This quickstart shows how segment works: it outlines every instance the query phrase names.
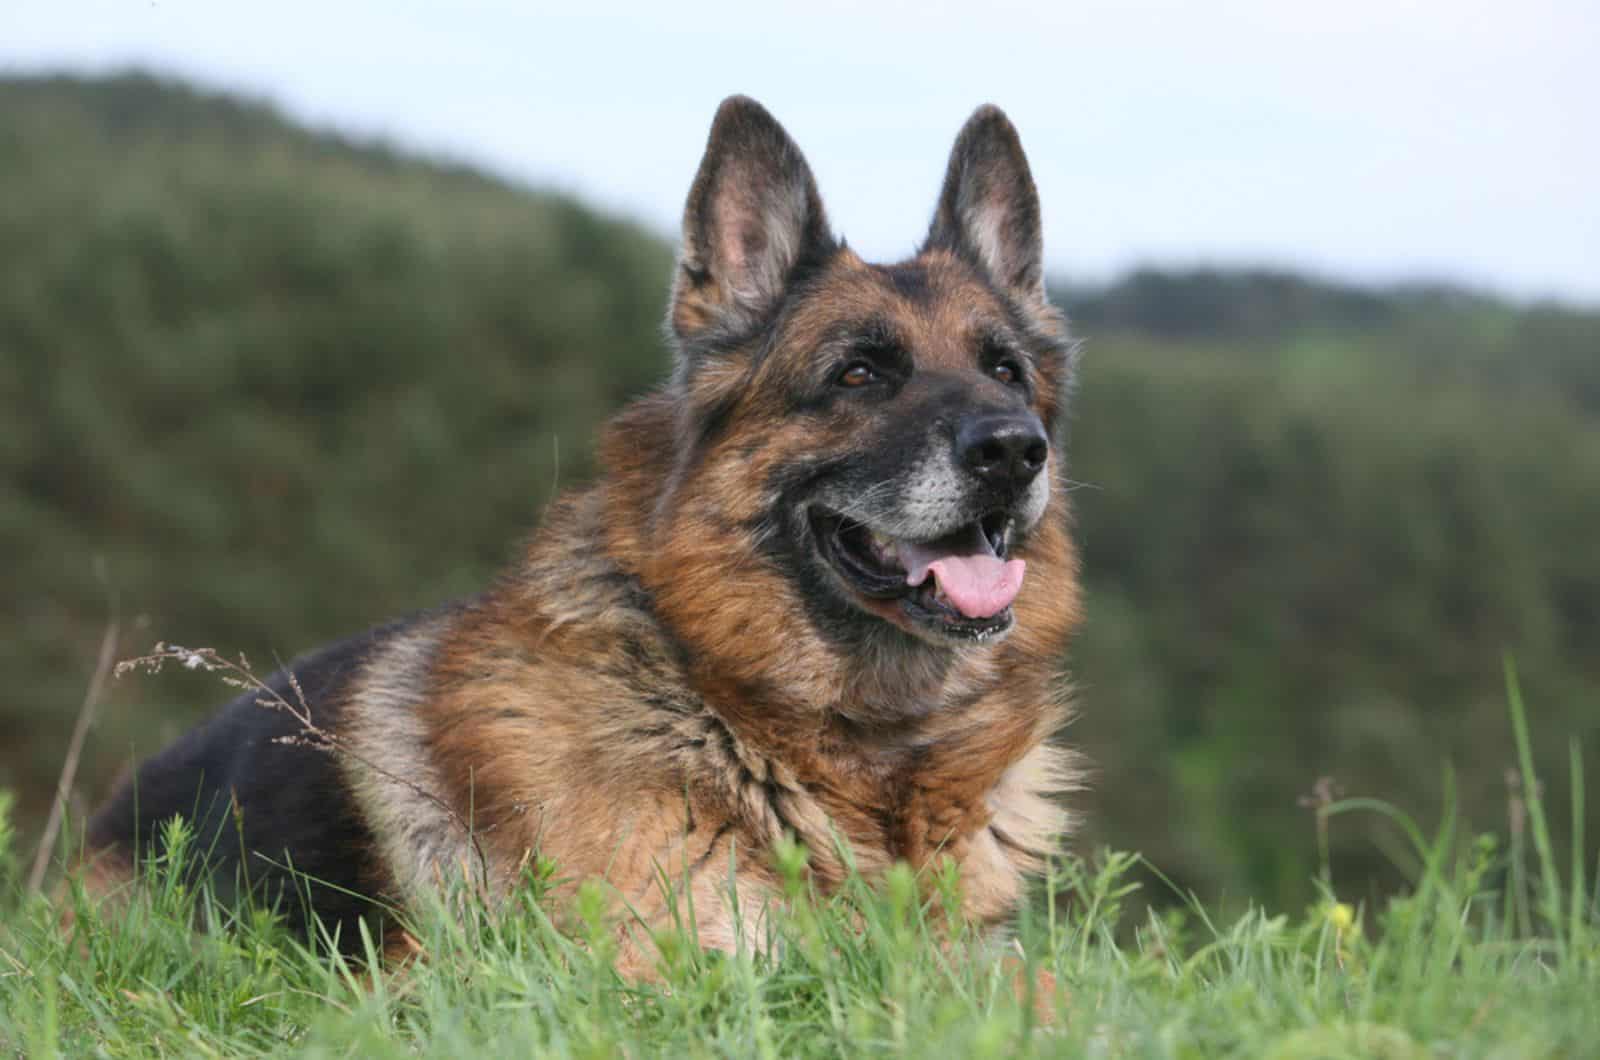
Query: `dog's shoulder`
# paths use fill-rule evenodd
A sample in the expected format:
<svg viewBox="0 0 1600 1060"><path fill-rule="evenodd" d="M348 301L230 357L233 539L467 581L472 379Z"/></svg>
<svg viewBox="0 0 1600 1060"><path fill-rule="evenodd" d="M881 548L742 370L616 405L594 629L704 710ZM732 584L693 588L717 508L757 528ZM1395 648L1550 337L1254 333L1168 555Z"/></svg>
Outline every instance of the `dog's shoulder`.
<svg viewBox="0 0 1600 1060"><path fill-rule="evenodd" d="M607 547L604 490L598 487L553 504L518 564L486 595L459 612L410 627L370 656L344 697L345 775L402 895L437 886L437 876L482 867L503 888L533 849L557 857L566 865L603 861L600 848L626 829L620 817L652 806L655 797L683 802L682 758L711 744L713 720L687 679L687 656L655 617L649 596ZM651 832L668 827L664 818L635 823ZM682 812L667 814L681 827Z"/></svg>

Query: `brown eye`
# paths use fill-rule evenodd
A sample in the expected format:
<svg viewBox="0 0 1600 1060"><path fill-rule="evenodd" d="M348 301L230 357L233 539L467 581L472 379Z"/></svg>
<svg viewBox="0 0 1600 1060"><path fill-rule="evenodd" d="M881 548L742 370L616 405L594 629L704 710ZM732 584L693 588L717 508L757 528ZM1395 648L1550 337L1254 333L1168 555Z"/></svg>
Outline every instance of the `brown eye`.
<svg viewBox="0 0 1600 1060"><path fill-rule="evenodd" d="M871 366L863 362L855 362L845 368L842 373L838 376L837 383L842 386L852 388L863 386L876 381L878 376Z"/></svg>
<svg viewBox="0 0 1600 1060"><path fill-rule="evenodd" d="M1004 384L1011 385L1021 381L1021 371L1013 362L1003 361L996 364L991 370L992 376Z"/></svg>

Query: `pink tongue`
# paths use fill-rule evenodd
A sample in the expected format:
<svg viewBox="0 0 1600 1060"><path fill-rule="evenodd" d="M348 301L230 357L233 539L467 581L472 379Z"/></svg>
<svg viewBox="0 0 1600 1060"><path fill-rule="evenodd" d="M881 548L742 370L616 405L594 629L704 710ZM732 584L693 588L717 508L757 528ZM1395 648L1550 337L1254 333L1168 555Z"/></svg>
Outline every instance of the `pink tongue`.
<svg viewBox="0 0 1600 1060"><path fill-rule="evenodd" d="M975 525L934 542L920 543L898 542L899 557L907 568L907 584L921 585L931 572L946 597L961 614L970 618L987 618L999 613L1013 602L1024 582L1025 560L1001 560L979 527Z"/></svg>

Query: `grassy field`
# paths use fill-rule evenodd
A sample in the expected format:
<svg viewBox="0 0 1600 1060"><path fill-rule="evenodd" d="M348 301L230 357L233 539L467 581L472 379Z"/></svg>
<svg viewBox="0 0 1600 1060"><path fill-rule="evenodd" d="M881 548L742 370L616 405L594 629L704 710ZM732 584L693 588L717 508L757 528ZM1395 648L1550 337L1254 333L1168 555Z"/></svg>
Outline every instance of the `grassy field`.
<svg viewBox="0 0 1600 1060"><path fill-rule="evenodd" d="M1383 817L1403 839L1416 882L1377 909L1340 902L1336 880L1321 880L1323 899L1296 918L1255 912L1218 924L1196 902L1129 917L1136 856L1114 853L1058 863L1021 919L1014 943L1001 947L943 927L949 880L918 880L903 865L874 887L854 879L844 893L822 900L805 887L803 850L780 851L791 900L767 913L759 952L705 953L687 942L688 933L659 935L659 980L624 981L611 966L614 932L597 889L580 886L574 899L553 899L551 867L532 872L510 906L493 910L461 893L409 918L415 953L403 965L383 967L365 935L356 960L330 956L328 942L292 938L263 910L228 907L177 881L193 855L182 827L169 827L163 857L146 865L147 883L127 903L100 909L75 892L61 899L76 912L70 930L59 926L58 906L22 892L7 831L0 825L0 858L6 862L5 927L0 930L0 1050L23 1057L295 1054L309 1056L1019 1056L1369 1058L1593 1056L1600 1032L1600 922L1576 835L1558 851L1550 837L1539 784L1514 808L1510 842L1458 834L1452 816L1427 837L1403 813L1375 800L1328 801L1315 819L1332 828L1349 813ZM1513 686L1513 730L1523 766L1530 764L1525 720ZM1035 992L1034 985L1040 968L1054 974L1058 989ZM1582 771L1574 748L1571 797L1581 799Z"/></svg>

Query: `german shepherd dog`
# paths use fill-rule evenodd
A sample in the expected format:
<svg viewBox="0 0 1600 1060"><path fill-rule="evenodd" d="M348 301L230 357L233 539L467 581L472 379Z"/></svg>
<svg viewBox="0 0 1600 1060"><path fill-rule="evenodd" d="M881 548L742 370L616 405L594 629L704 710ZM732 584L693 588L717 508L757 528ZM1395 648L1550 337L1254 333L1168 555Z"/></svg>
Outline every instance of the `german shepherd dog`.
<svg viewBox="0 0 1600 1060"><path fill-rule="evenodd" d="M512 570L481 596L391 624L300 659L269 680L277 694L302 697L333 748L305 746L299 722L248 693L143 765L90 821L85 876L98 890L120 885L174 814L192 821L219 888L295 888L285 913L344 927L380 904L404 908L447 879L468 877L493 897L511 893L534 855L553 860L563 881L595 879L635 923L664 925L672 915L661 877L692 905L701 945L725 950L758 942L755 911L782 893L773 850L786 836L805 844L812 881L825 894L853 867L870 878L902 859L918 870L953 861L965 916L984 926L1006 921L1067 823L1055 793L1072 780L1069 753L1051 743L1064 721L1063 656L1080 604L1058 438L1073 358L1064 320L1045 298L1037 193L1014 126L992 105L976 110L956 139L928 235L915 256L895 265L868 264L831 233L809 166L783 128L755 101L736 96L720 105L686 207L666 326L676 356L671 380L615 417L603 431L599 481L556 502ZM654 953L625 931L621 963L648 974Z"/></svg>

